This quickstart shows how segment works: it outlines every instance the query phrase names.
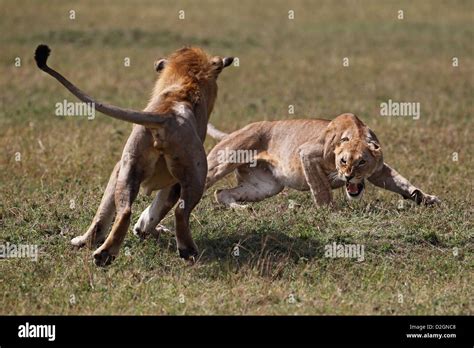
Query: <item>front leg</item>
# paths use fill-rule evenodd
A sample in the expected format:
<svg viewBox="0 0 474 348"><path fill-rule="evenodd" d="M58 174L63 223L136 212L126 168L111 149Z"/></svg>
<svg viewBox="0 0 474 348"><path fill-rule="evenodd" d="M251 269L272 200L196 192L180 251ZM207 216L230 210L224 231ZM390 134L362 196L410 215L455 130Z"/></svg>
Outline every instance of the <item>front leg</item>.
<svg viewBox="0 0 474 348"><path fill-rule="evenodd" d="M154 235L158 237L161 231L166 230L165 226L161 226L158 230L157 226L170 210L171 210L178 200L180 195L180 184L175 184L160 190L157 194L151 205L146 208L142 213L133 230L134 234L143 239L149 235Z"/></svg>
<svg viewBox="0 0 474 348"><path fill-rule="evenodd" d="M300 149L300 159L305 177L311 191L312 196L317 206L327 205L332 203L332 190L328 179L321 166L320 161L322 161L321 152L318 147L304 147Z"/></svg>
<svg viewBox="0 0 474 348"><path fill-rule="evenodd" d="M412 185L407 179L402 176L395 170L386 164L384 163L382 169L376 172L367 179L375 185L383 188L401 195L406 199L410 199L414 201L418 204L424 203L426 205L433 205L441 202L438 197L424 193L422 190Z"/></svg>

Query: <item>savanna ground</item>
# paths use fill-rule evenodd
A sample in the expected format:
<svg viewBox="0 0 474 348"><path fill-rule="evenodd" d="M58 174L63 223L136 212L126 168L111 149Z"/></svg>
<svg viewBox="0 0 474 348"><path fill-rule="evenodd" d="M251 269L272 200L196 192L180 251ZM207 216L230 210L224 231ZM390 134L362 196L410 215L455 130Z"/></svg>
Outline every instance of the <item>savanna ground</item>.
<svg viewBox="0 0 474 348"><path fill-rule="evenodd" d="M0 261L0 314L473 314L474 308L472 193L473 154L473 1L418 1L394 2L364 1L265 2L244 1L1 1L0 72L1 76L0 119L0 243L37 244L40 249L39 260L9 259ZM225 70L219 78L220 92L211 120L218 127L229 132L257 120L316 117L331 118L343 112L355 112L379 135L386 160L417 186L443 200L441 207L426 208L399 203L401 197L369 186L362 201L349 205L342 192L335 192L335 209L316 209L308 193L289 191L251 206L249 211L225 210L215 204L210 190L192 214L192 233L202 253L194 267L179 259L172 233L141 242L129 232L119 256L109 268L97 268L92 261L90 250L74 250L69 244L70 238L83 233L91 222L112 169L131 130L131 125L97 114L95 119L54 116L55 102L76 101L62 86L34 66L33 53L38 43L48 43L54 49L49 63L95 97L120 106L143 109L155 80L153 61L185 45L199 45L214 54L238 56L240 65ZM380 103L388 100L421 102L421 118L380 116ZM324 246L333 242L365 245L365 260L324 258ZM140 196L134 206L133 225L153 197ZM217 188L232 185L232 176L218 184ZM452 67L452 57L459 57L459 67ZM76 20L69 20L70 9L76 10ZM343 67L342 58L349 57L350 67ZM163 222L173 228L172 214ZM398 9L404 9L404 20L398 20ZM288 20L288 10L294 10L295 20ZM15 67L15 57L21 57L21 67ZM130 57L130 67L124 67L124 57ZM185 11L185 20L178 19L180 9ZM294 116L288 113L288 105L294 105ZM208 138L207 151L216 143ZM236 245L240 256L231 255Z"/></svg>

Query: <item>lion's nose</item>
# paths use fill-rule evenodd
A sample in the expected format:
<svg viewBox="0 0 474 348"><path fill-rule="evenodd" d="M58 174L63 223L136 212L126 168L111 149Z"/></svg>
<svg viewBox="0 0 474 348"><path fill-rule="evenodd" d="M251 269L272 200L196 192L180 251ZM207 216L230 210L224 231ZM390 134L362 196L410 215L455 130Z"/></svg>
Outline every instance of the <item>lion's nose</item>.
<svg viewBox="0 0 474 348"><path fill-rule="evenodd" d="M354 175L345 175L345 178L348 183L353 177L354 179Z"/></svg>

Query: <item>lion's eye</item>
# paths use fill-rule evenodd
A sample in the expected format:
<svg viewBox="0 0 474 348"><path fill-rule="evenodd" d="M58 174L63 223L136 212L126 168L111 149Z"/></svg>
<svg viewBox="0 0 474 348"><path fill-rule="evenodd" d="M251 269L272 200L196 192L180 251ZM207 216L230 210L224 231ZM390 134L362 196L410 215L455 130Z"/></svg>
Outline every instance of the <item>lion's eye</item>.
<svg viewBox="0 0 474 348"><path fill-rule="evenodd" d="M361 160L359 163L359 166L361 166L365 164L367 162L365 160Z"/></svg>
<svg viewBox="0 0 474 348"><path fill-rule="evenodd" d="M341 162L342 164L346 164L346 160L343 158L341 158Z"/></svg>

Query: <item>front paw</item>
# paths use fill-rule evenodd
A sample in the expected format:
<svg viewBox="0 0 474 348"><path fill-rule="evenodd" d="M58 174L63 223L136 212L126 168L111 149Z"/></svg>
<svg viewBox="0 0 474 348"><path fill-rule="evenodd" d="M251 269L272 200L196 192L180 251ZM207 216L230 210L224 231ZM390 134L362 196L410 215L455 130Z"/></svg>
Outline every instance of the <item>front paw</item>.
<svg viewBox="0 0 474 348"><path fill-rule="evenodd" d="M424 194L423 201L424 204L428 206L433 205L440 204L441 202L441 200L436 196L432 195Z"/></svg>
<svg viewBox="0 0 474 348"><path fill-rule="evenodd" d="M134 227L133 230L133 234L141 240L142 240L146 239L147 235L146 231L140 224L140 222L137 222Z"/></svg>
<svg viewBox="0 0 474 348"><path fill-rule="evenodd" d="M417 189L413 191L412 195L413 199L418 205L423 203L424 205L429 206L439 204L441 203L441 200L436 196L427 194L422 191L418 189Z"/></svg>
<svg viewBox="0 0 474 348"><path fill-rule="evenodd" d="M147 229L142 226L137 222L134 227L133 230L134 235L138 237L142 240L146 239L149 236L156 237L154 238L159 238L162 232L169 233L173 233L172 231L165 226L160 224L154 228L150 229L150 228Z"/></svg>
<svg viewBox="0 0 474 348"><path fill-rule="evenodd" d="M140 218L134 226L133 229L133 234L138 237L142 240L146 239L149 235L152 235L155 228L150 226L149 222L148 225L145 220L145 219Z"/></svg>

